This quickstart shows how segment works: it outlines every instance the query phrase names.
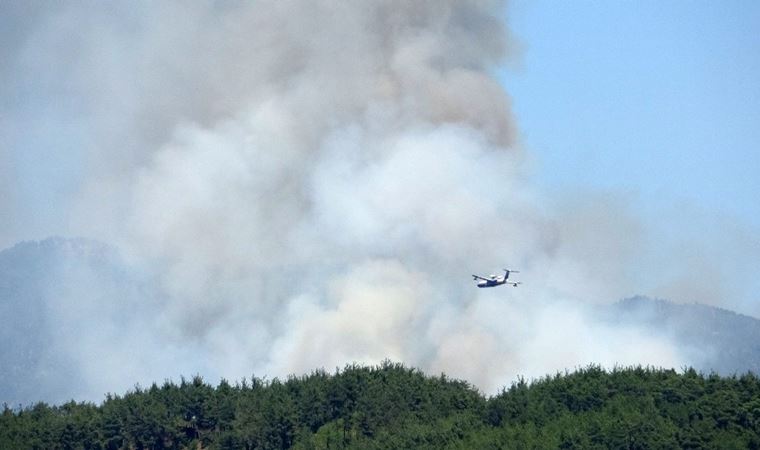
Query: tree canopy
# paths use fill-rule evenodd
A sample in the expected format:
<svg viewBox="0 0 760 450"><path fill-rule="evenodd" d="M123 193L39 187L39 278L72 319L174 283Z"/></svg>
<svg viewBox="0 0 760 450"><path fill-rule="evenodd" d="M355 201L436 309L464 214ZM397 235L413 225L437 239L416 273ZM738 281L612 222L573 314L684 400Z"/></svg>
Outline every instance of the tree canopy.
<svg viewBox="0 0 760 450"><path fill-rule="evenodd" d="M678 371L641 367L619 368L608 371L594 365L572 372L560 373L530 382L521 379L496 395L487 398L468 383L445 376L427 376L420 371L389 361L377 366L350 365L331 374L319 369L305 376L266 380L254 377L232 384L224 380L214 387L198 376L144 388L139 386L124 395L107 395L101 405L73 402L52 406L42 403L18 409L5 406L0 419L0 449L261 449L502 448L615 448L638 449L677 448L760 448L760 379L752 374L726 377L701 374L692 369Z"/></svg>

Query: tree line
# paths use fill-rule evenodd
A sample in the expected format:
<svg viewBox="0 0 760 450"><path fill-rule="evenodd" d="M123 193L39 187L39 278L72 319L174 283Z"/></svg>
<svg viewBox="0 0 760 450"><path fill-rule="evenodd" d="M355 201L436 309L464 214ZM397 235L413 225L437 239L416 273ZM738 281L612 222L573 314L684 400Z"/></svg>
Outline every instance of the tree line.
<svg viewBox="0 0 760 450"><path fill-rule="evenodd" d="M138 387L123 395L108 395L101 404L69 402L61 405L37 404L22 408L4 407L0 420L0 448L5 449L350 449L420 448L424 449L579 448L585 449L760 448L760 379L753 374L725 377L701 374L690 368L680 371L641 367L616 368L608 371L595 365L526 382L523 378L489 398L466 382L443 376L428 376L414 368L387 361L377 366L350 365L331 374L319 369L305 376L267 380L254 377L232 384L224 380L214 387L199 376L144 388Z"/></svg>

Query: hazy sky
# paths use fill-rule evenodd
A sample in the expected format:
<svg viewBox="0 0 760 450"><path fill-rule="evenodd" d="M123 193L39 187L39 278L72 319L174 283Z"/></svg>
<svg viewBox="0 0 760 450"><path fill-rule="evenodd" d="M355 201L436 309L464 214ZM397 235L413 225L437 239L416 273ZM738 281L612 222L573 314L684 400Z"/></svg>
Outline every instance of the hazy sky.
<svg viewBox="0 0 760 450"><path fill-rule="evenodd" d="M575 2L516 0L509 5L510 27L522 44L522 61L503 73L502 80L513 99L513 106L524 142L535 159L537 181L549 191L578 185L622 191L644 214L657 215L671 208L688 207L704 214L726 216L760 229L760 12L760 2L748 1L711 2L703 1L597 1Z"/></svg>

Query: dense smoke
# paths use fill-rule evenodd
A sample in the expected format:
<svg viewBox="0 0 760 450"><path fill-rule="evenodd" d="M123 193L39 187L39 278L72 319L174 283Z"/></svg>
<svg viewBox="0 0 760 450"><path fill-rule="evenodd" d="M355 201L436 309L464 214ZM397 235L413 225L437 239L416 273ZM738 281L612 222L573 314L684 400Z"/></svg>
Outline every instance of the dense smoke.
<svg viewBox="0 0 760 450"><path fill-rule="evenodd" d="M681 365L684 361L669 342L631 328L611 328L590 320L582 305L613 301L637 291L630 267L640 250L642 227L612 196L588 195L555 209L533 190L507 94L491 73L509 58L515 45L505 26L505 5L495 1L375 1L357 2L96 2L3 6L2 115L0 157L14 167L0 166L0 209L12 211L0 225L1 243L56 234L87 236L114 245L122 253L122 265L149 290L104 287L87 267L56 272L67 288L49 295L47 310L54 348L79 374L55 400L71 395L98 400L104 392L197 371L208 377L278 376L355 362L374 363L386 358L468 379L489 393L522 375L534 376L587 363ZM470 282L469 273L489 273L509 265L521 269L524 286L517 289L477 290Z"/></svg>

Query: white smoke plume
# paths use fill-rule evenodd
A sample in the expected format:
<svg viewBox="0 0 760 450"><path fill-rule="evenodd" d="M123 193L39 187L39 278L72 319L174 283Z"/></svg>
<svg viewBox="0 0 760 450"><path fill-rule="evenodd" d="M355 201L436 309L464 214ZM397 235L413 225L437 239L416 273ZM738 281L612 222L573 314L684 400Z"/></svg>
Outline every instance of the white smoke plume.
<svg viewBox="0 0 760 450"><path fill-rule="evenodd" d="M69 273L69 290L51 295L49 310L57 351L67 356L80 373L64 394L94 399L142 383L199 372L208 377L278 376L355 362L375 363L387 358L465 378L490 393L522 374L533 376L589 363L679 366L684 362L672 344L632 329L610 328L591 321L580 305L613 301L638 291L629 270L641 243L640 226L614 198L588 195L555 209L532 188L507 94L491 73L509 58L515 43L505 27L505 5L498 1L373 1L357 2L316 1L208 2L89 2L4 5L4 65L0 68L3 144L0 157L15 168L0 167L1 207L16 219L0 223L0 243L57 234L85 235L118 246L132 268L156 284L158 294L141 296L103 288L85 272ZM477 290L468 275L501 269L509 263L520 270L525 284L517 289ZM5 182L10 171L17 182Z"/></svg>

